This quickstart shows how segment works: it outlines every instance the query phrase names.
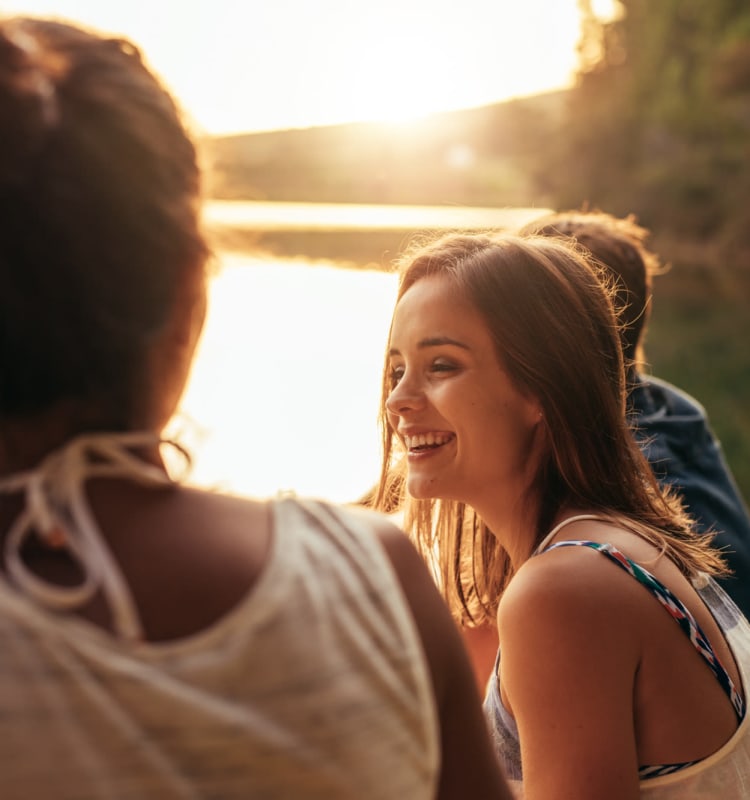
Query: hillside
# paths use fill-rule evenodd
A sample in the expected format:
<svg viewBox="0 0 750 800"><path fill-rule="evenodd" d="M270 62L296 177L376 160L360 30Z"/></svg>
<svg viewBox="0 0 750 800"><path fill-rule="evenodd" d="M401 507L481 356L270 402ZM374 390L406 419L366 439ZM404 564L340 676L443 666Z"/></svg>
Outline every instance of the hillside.
<svg viewBox="0 0 750 800"><path fill-rule="evenodd" d="M211 138L203 143L213 177L209 192L213 198L258 200L420 204L451 204L505 206L544 205L546 199L533 189L523 165L530 153L561 123L566 92L553 92L472 109L435 114L411 123L358 123Z"/></svg>

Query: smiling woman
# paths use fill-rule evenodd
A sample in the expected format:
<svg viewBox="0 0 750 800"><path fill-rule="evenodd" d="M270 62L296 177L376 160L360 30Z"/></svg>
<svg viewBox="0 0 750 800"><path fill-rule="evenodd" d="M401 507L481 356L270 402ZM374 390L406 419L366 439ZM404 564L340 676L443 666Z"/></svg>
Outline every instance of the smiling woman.
<svg viewBox="0 0 750 800"><path fill-rule="evenodd" d="M750 730L745 709L750 672L750 626L737 607L712 578L725 573L722 555L701 535L675 495L659 486L632 435L625 412L625 374L612 293L598 265L573 246L549 238L450 233L404 254L400 264L397 298L390 327L381 396L382 471L374 505L384 511L400 510L405 528L414 537L460 623L495 632L497 646L482 672L487 719L507 775L525 799L623 800L745 797L750 768Z"/></svg>
<svg viewBox="0 0 750 800"><path fill-rule="evenodd" d="M165 78L200 125L211 134L320 125L362 120L404 121L432 112L477 106L569 85L576 62L579 16L576 0L551 3L541 0L502 5L494 0L466 0L457 14L455 4L441 0L385 0L377 4L331 0L310 4L300 0L285 0L261 6L214 0L210 15L198 4L185 4L178 0L132 0L127 4L102 3L96 0L11 0L3 5L9 13L55 14L141 41L155 69Z"/></svg>

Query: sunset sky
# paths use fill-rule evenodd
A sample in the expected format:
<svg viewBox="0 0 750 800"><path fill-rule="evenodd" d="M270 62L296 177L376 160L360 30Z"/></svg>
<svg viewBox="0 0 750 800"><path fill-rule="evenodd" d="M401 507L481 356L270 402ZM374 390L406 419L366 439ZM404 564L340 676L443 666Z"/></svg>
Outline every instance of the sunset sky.
<svg viewBox="0 0 750 800"><path fill-rule="evenodd" d="M209 134L330 124L367 119L403 121L433 111L470 107L571 85L579 28L577 0L394 0L159 0L8 0L2 3L3 12L64 17L131 38L140 45L152 66L160 73L196 124ZM593 7L602 14L611 10L613 0L596 0Z"/></svg>

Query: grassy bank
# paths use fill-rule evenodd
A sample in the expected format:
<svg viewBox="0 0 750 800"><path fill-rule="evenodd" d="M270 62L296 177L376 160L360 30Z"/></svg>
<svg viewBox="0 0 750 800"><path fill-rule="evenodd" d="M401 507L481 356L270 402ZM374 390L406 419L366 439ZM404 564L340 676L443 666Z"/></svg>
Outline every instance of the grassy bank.
<svg viewBox="0 0 750 800"><path fill-rule="evenodd" d="M712 268L705 262L690 258L674 263L669 271L655 280L654 303L646 348L653 373L679 386L694 396L704 405L746 501L750 501L750 352L747 346L750 336L750 316L747 311L747 299L750 295L750 277L737 270Z"/></svg>
<svg viewBox="0 0 750 800"><path fill-rule="evenodd" d="M350 231L303 230L262 232L224 227L212 230L212 240L215 250L226 250L266 255L277 258L303 258L313 260L322 259L351 269L390 269L392 261L408 242L411 235L402 230Z"/></svg>

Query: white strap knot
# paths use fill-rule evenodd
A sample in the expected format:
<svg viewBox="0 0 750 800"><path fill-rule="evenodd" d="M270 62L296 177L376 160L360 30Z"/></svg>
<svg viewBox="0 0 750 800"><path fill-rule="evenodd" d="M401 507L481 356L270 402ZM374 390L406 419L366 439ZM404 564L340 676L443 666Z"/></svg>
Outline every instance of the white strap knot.
<svg viewBox="0 0 750 800"><path fill-rule="evenodd" d="M95 434L81 436L46 457L36 469L6 477L0 481L0 493L25 492L25 507L12 524L5 542L5 558L9 576L16 586L38 603L52 610L69 610L83 606L101 589L110 608L116 633L128 639L142 639L142 629L134 601L121 571L110 551L89 508L84 489L85 481L93 477L126 477L145 486L169 486L175 483L161 468L144 461L131 451L135 448L152 448L165 444L175 447L190 465L189 456L178 443L147 433ZM52 547L66 549L81 570L84 579L77 585L65 586L42 579L28 568L21 555L25 543L32 534L36 534Z"/></svg>

